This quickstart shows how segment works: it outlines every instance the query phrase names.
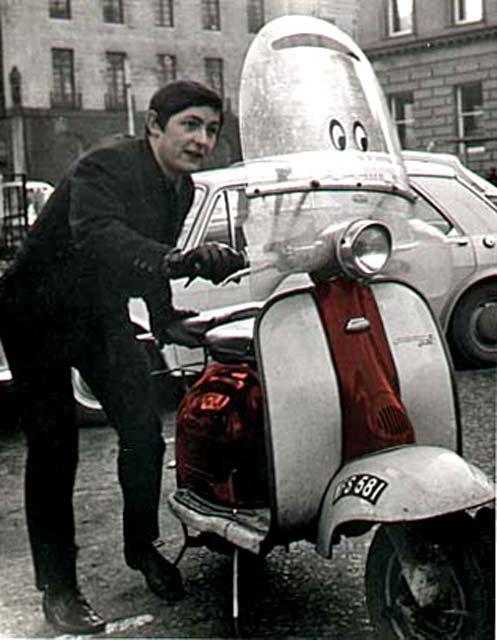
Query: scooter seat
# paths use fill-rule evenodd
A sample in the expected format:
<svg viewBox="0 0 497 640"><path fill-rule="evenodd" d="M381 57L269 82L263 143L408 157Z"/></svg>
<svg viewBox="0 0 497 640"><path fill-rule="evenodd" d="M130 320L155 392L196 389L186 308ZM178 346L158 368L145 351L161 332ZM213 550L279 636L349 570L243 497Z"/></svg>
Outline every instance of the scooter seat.
<svg viewBox="0 0 497 640"><path fill-rule="evenodd" d="M195 316L170 324L167 329L168 338L168 342L191 348L196 348L205 346L205 338L207 333L216 328L223 325L247 318L254 318L260 310L262 303L254 302L236 305L202 312Z"/></svg>
<svg viewBox="0 0 497 640"><path fill-rule="evenodd" d="M254 363L255 359L253 344L253 336L255 317L228 323L210 330L205 334L204 341L204 345L212 358L218 362L227 364L243 362L250 363Z"/></svg>

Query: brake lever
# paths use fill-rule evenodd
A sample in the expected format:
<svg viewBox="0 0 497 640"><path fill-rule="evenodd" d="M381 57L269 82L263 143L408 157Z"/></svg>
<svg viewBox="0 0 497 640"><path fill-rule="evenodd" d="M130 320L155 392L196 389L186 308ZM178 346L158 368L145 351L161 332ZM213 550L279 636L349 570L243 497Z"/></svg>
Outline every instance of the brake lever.
<svg viewBox="0 0 497 640"><path fill-rule="evenodd" d="M245 268L237 271L230 275L221 282L222 286L226 286L228 284L232 282L238 282L242 279L241 278L246 276L250 274L251 270L250 266Z"/></svg>

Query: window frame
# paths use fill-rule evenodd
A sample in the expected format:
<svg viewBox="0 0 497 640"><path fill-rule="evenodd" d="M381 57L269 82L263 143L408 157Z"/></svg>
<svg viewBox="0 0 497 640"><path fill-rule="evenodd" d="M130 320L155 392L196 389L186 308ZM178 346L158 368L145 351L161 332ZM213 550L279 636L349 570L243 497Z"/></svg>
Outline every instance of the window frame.
<svg viewBox="0 0 497 640"><path fill-rule="evenodd" d="M465 118L481 118L482 123L484 118L483 95L483 83L477 80L472 82L456 85L456 117L457 135L460 140L459 145L459 154L464 157L473 153L485 153L485 146L484 142L478 143L478 136L475 136L475 144L471 144L471 136L466 135ZM464 100L463 94L463 90L479 84L481 96L481 104L479 109L464 110L463 104Z"/></svg>
<svg viewBox="0 0 497 640"><path fill-rule="evenodd" d="M54 19L66 19L70 20L72 16L71 9L71 0L49 0L49 18Z"/></svg>
<svg viewBox="0 0 497 640"><path fill-rule="evenodd" d="M470 24L482 21L484 16L484 9L483 0L452 0L452 9L453 21L455 25L461 25ZM475 6L474 2L479 2L479 17L475 18L469 18L461 16L464 13L468 14L468 9L470 5Z"/></svg>
<svg viewBox="0 0 497 640"><path fill-rule="evenodd" d="M103 22L106 24L124 24L124 11L123 0L102 0L102 8Z"/></svg>
<svg viewBox="0 0 497 640"><path fill-rule="evenodd" d="M52 85L51 100L52 106L74 107L78 105L76 90L75 77L74 49L58 47L51 48L52 72Z"/></svg>
<svg viewBox="0 0 497 640"><path fill-rule="evenodd" d="M223 58L215 57L204 57L204 73L206 82L208 86L215 90L220 96L224 96L224 62ZM216 73L219 76L216 78ZM217 69L214 68L218 65ZM212 69L209 69L210 65Z"/></svg>
<svg viewBox="0 0 497 640"><path fill-rule="evenodd" d="M105 51L106 61L106 86L107 90L105 94L105 108L109 111L120 111L126 109L126 93L125 62L127 58L127 54L122 51ZM113 64L113 60L122 62L122 65Z"/></svg>
<svg viewBox="0 0 497 640"><path fill-rule="evenodd" d="M201 0L201 13L202 29L209 31L221 31L221 23L220 4L219 0Z"/></svg>
<svg viewBox="0 0 497 640"><path fill-rule="evenodd" d="M173 54L167 53L159 53L157 55L158 71L159 81L160 87L168 83L177 79L177 56ZM166 61L170 61L171 65L170 69L168 69L168 65L165 64Z"/></svg>
<svg viewBox="0 0 497 640"><path fill-rule="evenodd" d="M154 23L156 27L174 28L174 0L155 0L154 6L155 10L155 19Z"/></svg>
<svg viewBox="0 0 497 640"><path fill-rule="evenodd" d="M253 34L257 33L262 27L265 23L265 11L264 0L247 0L247 25L248 33Z"/></svg>
<svg viewBox="0 0 497 640"><path fill-rule="evenodd" d="M387 35L394 38L414 34L415 16L415 0L408 0L411 2L410 21L410 27L402 29L400 15L399 11L396 12L398 16L399 26L398 30L395 29L395 13L394 9L398 8L398 2L403 0L387 0L386 11Z"/></svg>
<svg viewBox="0 0 497 640"><path fill-rule="evenodd" d="M413 148L406 144L409 137L408 131L412 131L412 138L415 139L415 133L414 129L415 119L413 114L412 117L400 117L398 112L399 102L403 97L410 97L412 100L406 100L402 105L411 104L414 111L414 93L411 91L404 91L402 92L394 93L389 95L388 99L390 111L398 134L399 140L403 149ZM400 127L404 127L405 135L402 134Z"/></svg>

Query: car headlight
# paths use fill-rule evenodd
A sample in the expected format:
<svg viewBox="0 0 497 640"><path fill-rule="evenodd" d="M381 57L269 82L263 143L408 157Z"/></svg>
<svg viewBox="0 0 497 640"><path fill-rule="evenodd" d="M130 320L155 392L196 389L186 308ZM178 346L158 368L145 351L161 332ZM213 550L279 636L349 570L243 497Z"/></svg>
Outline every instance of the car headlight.
<svg viewBox="0 0 497 640"><path fill-rule="evenodd" d="M345 229L337 247L337 258L344 272L349 276L367 278L379 273L386 265L391 255L392 239L389 228L383 223L376 221L355 221Z"/></svg>

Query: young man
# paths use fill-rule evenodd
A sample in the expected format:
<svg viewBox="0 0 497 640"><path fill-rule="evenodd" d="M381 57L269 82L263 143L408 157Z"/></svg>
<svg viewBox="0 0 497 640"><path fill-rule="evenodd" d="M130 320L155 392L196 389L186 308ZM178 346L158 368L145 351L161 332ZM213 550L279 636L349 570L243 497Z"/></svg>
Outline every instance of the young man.
<svg viewBox="0 0 497 640"><path fill-rule="evenodd" d="M127 316L127 301L132 296L143 296L149 310L153 330L160 340L167 323L184 316L172 307L170 278L198 275L217 283L244 265L241 256L226 246L208 244L186 253L173 249L194 194L190 174L215 147L222 122L222 104L218 95L198 83L181 81L165 86L152 97L146 117L145 139L125 139L86 153L70 170L47 203L10 268L0 282L0 335L19 391L28 446L25 486L26 512L37 587L42 590L45 618L62 633L93 633L103 629L105 622L90 606L78 589L74 516L72 498L78 455L78 439L71 382L71 367L77 367L101 403L119 436L118 473L124 500L123 525L125 560L130 567L142 572L150 589L161 598L172 600L182 595L181 577L177 569L162 557L152 542L158 538L158 514L164 446L160 420L153 410L148 363Z"/></svg>

